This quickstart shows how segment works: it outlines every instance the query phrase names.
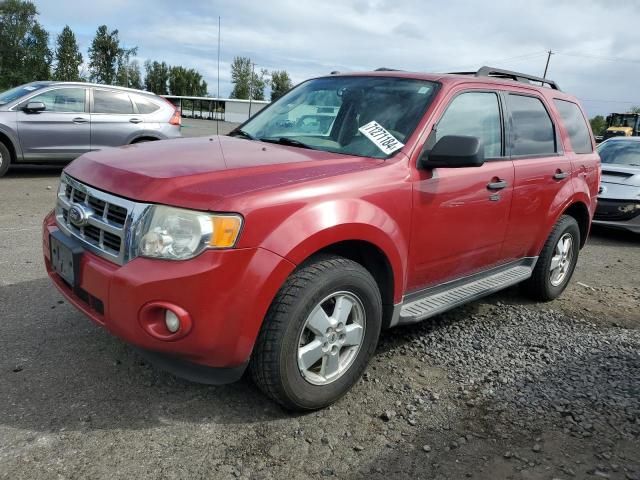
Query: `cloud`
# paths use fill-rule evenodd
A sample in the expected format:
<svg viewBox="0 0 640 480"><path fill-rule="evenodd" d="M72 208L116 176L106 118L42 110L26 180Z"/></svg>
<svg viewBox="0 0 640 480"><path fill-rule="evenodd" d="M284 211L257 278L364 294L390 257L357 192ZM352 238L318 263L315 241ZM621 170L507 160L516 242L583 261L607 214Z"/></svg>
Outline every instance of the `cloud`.
<svg viewBox="0 0 640 480"><path fill-rule="evenodd" d="M217 79L217 33L218 16L222 17L221 93L226 96L231 90L229 66L235 55L250 56L259 68L288 70L296 82L334 70L347 71L367 70L382 66L420 71L473 70L484 64L542 75L548 48L558 53L551 58L549 75L565 89L582 99L590 115L626 109L631 102L640 104L640 94L635 87L640 73L640 58L635 57L640 38L640 31L636 26L640 8L635 2L618 2L614 9L605 1L540 0L536 3L519 0L499 0L479 3L473 0L456 0L441 2L412 0L298 1L272 0L268 2L236 1L168 0L94 0L88 10L85 0L39 0L40 20L54 35L67 23L75 30L85 52L97 26L103 24L120 29L120 37L127 46L138 45L140 59L156 59L195 68L203 73L213 94Z"/></svg>

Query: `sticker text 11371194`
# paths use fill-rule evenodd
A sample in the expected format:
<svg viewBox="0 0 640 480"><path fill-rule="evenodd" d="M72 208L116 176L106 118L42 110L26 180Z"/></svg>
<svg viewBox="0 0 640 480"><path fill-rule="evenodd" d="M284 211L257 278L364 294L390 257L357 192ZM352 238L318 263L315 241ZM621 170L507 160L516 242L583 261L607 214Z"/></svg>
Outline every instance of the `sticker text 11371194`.
<svg viewBox="0 0 640 480"><path fill-rule="evenodd" d="M403 144L383 127L375 121L372 121L359 128L359 131L375 144L378 148L386 154L390 154L405 146Z"/></svg>

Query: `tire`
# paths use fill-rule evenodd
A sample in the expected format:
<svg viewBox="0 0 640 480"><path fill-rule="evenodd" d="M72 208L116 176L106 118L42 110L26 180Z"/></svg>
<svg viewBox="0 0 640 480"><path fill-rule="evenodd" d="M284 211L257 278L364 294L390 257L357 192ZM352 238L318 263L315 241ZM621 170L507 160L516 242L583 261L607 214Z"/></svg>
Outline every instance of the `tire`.
<svg viewBox="0 0 640 480"><path fill-rule="evenodd" d="M523 284L526 294L536 300L547 301L555 299L562 293L568 284L574 271L579 254L580 242L580 230L577 222L572 216L562 215L554 226L540 254L531 278ZM571 252L562 260L565 269L563 276L556 276L557 270L552 270L552 262L556 262L557 258L562 258L562 253L558 250L560 239L570 239L571 245Z"/></svg>
<svg viewBox="0 0 640 480"><path fill-rule="evenodd" d="M382 305L380 292L371 274L360 264L339 256L321 255L313 258L299 267L286 281L271 304L258 337L250 364L251 375L257 386L268 396L289 410L306 411L326 407L341 398L361 377L375 351L380 333L382 318ZM310 357L300 357L300 353L311 348ZM359 332L360 342L357 347L351 345ZM301 366L302 358L308 359L309 369ZM323 335L316 333L322 324ZM321 352L321 356L315 363L313 359Z"/></svg>
<svg viewBox="0 0 640 480"><path fill-rule="evenodd" d="M8 172L11 161L11 155L9 149L0 141L0 177L4 176Z"/></svg>

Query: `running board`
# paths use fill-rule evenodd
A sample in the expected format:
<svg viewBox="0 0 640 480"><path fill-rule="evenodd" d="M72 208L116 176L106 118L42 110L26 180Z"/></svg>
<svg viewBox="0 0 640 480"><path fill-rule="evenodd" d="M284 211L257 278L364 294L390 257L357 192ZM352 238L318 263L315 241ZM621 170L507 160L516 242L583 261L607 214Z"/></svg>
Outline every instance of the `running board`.
<svg viewBox="0 0 640 480"><path fill-rule="evenodd" d="M468 277L452 281L442 285L408 295L402 304L397 324L406 324L418 322L456 307L475 300L526 280L531 276L538 257L529 257L520 261L496 268Z"/></svg>

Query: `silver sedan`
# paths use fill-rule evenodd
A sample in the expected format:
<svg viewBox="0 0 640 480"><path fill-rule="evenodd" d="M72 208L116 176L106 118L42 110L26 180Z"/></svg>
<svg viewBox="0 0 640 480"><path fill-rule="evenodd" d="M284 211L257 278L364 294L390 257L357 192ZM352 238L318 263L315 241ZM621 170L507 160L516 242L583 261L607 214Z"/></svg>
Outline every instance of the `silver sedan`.
<svg viewBox="0 0 640 480"><path fill-rule="evenodd" d="M640 234L640 137L614 137L600 144L598 148L602 163L602 177L597 209L594 218L594 224L623 229Z"/></svg>

